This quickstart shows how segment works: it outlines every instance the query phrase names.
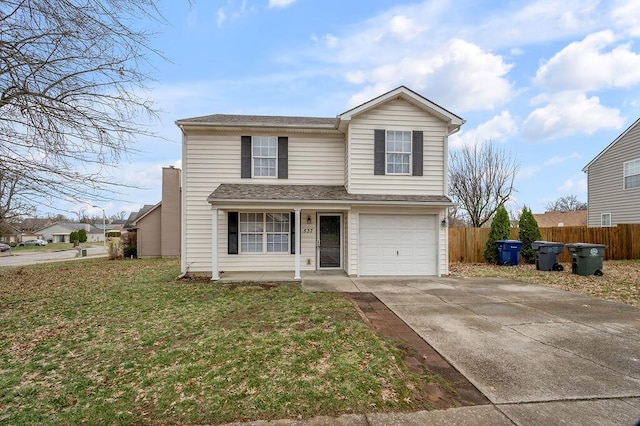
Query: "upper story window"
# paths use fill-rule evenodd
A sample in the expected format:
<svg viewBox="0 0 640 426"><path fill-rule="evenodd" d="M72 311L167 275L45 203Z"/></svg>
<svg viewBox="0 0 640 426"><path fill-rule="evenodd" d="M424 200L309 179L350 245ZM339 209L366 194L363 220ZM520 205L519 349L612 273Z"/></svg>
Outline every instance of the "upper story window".
<svg viewBox="0 0 640 426"><path fill-rule="evenodd" d="M412 135L412 131L396 131L388 130L386 134L386 174L400 174L409 175L411 171Z"/></svg>
<svg viewBox="0 0 640 426"><path fill-rule="evenodd" d="M640 159L636 159L636 160L625 162L623 166L624 170L624 189L628 189L640 187Z"/></svg>
<svg viewBox="0 0 640 426"><path fill-rule="evenodd" d="M254 136L252 139L252 161L253 177L276 177L277 167L277 137L269 136Z"/></svg>

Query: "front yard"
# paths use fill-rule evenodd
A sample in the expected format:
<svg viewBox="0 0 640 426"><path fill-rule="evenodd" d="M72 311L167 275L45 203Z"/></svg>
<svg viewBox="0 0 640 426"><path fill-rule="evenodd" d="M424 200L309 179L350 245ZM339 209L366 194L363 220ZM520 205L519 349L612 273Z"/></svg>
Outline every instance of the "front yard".
<svg viewBox="0 0 640 426"><path fill-rule="evenodd" d="M414 410L429 407L417 381L424 379L407 371L395 347L364 324L351 304L339 295L302 293L297 286L243 285L224 285L207 282L174 281L180 270L176 260L137 260L111 261L100 259L0 269L0 424L131 424L215 424L248 419L294 418L355 412Z"/></svg>
<svg viewBox="0 0 640 426"><path fill-rule="evenodd" d="M502 277L551 287L610 300L623 302L633 306L640 306L640 260L631 260L629 261L605 261L603 267L604 275L600 277L596 276L583 276L571 274L571 263L563 263L564 271L558 272L536 271L535 265L521 264L515 267L490 265L486 263L478 264L452 263L450 267L450 273L454 275L488 277Z"/></svg>

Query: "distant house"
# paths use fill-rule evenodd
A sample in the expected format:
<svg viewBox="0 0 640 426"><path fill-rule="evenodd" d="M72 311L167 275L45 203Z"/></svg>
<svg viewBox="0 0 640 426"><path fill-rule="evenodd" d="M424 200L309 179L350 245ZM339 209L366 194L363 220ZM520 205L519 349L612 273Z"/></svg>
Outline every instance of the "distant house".
<svg viewBox="0 0 640 426"><path fill-rule="evenodd" d="M137 230L137 254L139 258L152 257L179 257L181 245L181 194L180 190L181 184L181 170L173 167L165 167L162 173L162 200L154 206L146 205L136 213L129 216L126 227L130 230Z"/></svg>
<svg viewBox="0 0 640 426"><path fill-rule="evenodd" d="M0 241L7 243L16 243L16 244L20 242L21 234L20 230L11 224L7 222L0 222Z"/></svg>
<svg viewBox="0 0 640 426"><path fill-rule="evenodd" d="M540 228L555 227L582 226L586 226L587 222L587 210L577 210L579 211L556 212L548 212L541 214L533 214Z"/></svg>
<svg viewBox="0 0 640 426"><path fill-rule="evenodd" d="M87 242L99 242L104 241L104 230L89 224L73 222L57 222L36 231L37 234L47 241L54 243L71 243L70 234L75 231L76 232L83 229L87 232Z"/></svg>
<svg viewBox="0 0 640 426"><path fill-rule="evenodd" d="M588 227L605 227L625 223L640 223L640 119L638 119L583 168L583 172L587 173L588 191Z"/></svg>

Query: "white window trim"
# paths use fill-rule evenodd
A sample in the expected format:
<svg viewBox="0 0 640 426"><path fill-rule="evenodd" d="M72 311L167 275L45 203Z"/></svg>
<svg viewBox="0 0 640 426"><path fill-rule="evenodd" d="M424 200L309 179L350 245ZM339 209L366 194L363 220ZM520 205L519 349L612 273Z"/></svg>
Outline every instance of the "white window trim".
<svg viewBox="0 0 640 426"><path fill-rule="evenodd" d="M270 135L265 135L263 136L252 136L251 151L251 177L257 179L278 179L278 137ZM269 138L275 138L275 174L272 176L255 176L255 164L254 159L256 158L253 153L254 143L254 137ZM259 158L264 158L269 159L274 157L256 157Z"/></svg>
<svg viewBox="0 0 640 426"><path fill-rule="evenodd" d="M385 132L385 175L406 176L412 176L413 152L413 131L409 130L391 130L387 129ZM389 151L388 150L388 134L390 131L397 132L404 132L409 133L410 137L410 149L408 154L409 156L409 168L408 173L394 173L388 172L387 163ZM405 154L404 152L399 154Z"/></svg>
<svg viewBox="0 0 640 426"><path fill-rule="evenodd" d="M263 254L276 255L286 255L291 253L291 219L289 215L289 229L286 233L288 235L287 240L287 250L276 252L269 252L267 245L268 238L266 237L270 234L286 234L283 232L268 232L266 219L268 214L277 214L290 215L290 212L274 212L270 211L266 212L244 211L246 212L239 212L238 219L238 254L251 255L259 255ZM262 215L263 230L260 234L262 234L262 251L258 252L244 251L242 249L242 234L259 234L258 232L241 232L240 228L242 223L241 219L243 214L255 214Z"/></svg>
<svg viewBox="0 0 640 426"><path fill-rule="evenodd" d="M636 176L640 174L640 173L633 174L627 175L625 171L626 166L631 163L640 162L640 158L638 159L631 160L623 163L623 190L632 190L640 188L640 186L629 187L629 189L626 185L626 178L632 176Z"/></svg>
<svg viewBox="0 0 640 426"><path fill-rule="evenodd" d="M601 227L612 227L612 214L610 213L602 213L601 216ZM607 225L605 225L604 217L607 216L608 214L609 220L609 224Z"/></svg>

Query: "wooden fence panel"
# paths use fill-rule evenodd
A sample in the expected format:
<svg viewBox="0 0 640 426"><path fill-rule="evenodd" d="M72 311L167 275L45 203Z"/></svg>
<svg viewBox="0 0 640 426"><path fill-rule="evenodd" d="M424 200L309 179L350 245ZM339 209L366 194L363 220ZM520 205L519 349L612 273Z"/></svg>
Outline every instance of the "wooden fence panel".
<svg viewBox="0 0 640 426"><path fill-rule="evenodd" d="M563 227L541 228L542 240L555 242L572 243L580 242L587 243L604 244L608 246L605 252L605 260L640 259L640 224L622 224L615 227L599 228L575 227ZM486 228L449 228L449 260L469 263L484 262L483 253L490 229ZM560 262L570 262L570 256L566 248L559 258ZM518 228L511 228L511 239L518 239Z"/></svg>

